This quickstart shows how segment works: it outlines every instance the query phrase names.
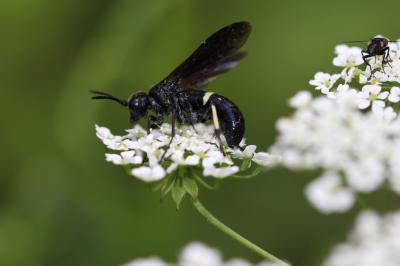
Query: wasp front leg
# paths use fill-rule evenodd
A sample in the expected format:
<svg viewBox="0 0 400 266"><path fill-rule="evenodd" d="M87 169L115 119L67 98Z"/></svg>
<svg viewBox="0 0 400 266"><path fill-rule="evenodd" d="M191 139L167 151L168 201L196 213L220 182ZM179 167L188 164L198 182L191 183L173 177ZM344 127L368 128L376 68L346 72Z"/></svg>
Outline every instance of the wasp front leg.
<svg viewBox="0 0 400 266"><path fill-rule="evenodd" d="M159 128L160 128L164 121L163 114L161 113L157 113L156 116L152 115L147 115L147 131L149 134L150 130L150 129Z"/></svg>

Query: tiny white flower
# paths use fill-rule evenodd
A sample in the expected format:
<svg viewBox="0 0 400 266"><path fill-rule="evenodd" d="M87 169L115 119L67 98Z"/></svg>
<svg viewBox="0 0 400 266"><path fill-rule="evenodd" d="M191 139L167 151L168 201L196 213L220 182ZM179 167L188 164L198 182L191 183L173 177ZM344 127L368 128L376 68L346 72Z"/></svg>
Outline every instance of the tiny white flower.
<svg viewBox="0 0 400 266"><path fill-rule="evenodd" d="M199 242L194 242L187 245L181 252L179 262L179 266L221 266L223 262L222 260L222 256L218 250L209 247Z"/></svg>
<svg viewBox="0 0 400 266"><path fill-rule="evenodd" d="M306 195L309 201L317 208L322 212L327 214L337 212L342 212L346 211L351 208L354 203L355 199L354 194L351 190L346 188L341 185L340 176L330 173L323 176L315 180L308 185L306 189Z"/></svg>
<svg viewBox="0 0 400 266"><path fill-rule="evenodd" d="M151 257L153 258L141 259L137 259L122 265L123 266L167 266L169 265L156 257Z"/></svg>
<svg viewBox="0 0 400 266"><path fill-rule="evenodd" d="M278 264L270 262L262 262L258 264L256 265L258 266L280 266Z"/></svg>
<svg viewBox="0 0 400 266"><path fill-rule="evenodd" d="M177 150L171 155L171 159L176 163L182 165L196 165L199 163L200 159L198 155L190 155L186 158L184 158L184 151L182 150Z"/></svg>
<svg viewBox="0 0 400 266"><path fill-rule="evenodd" d="M185 160L185 165L195 165L199 164L200 159L198 155L189 155Z"/></svg>
<svg viewBox="0 0 400 266"><path fill-rule="evenodd" d="M274 155L264 152L257 152L259 153L255 153L252 159L252 161L256 162L258 164L266 167L269 166L274 166L281 162L282 158L280 157L282 156Z"/></svg>
<svg viewBox="0 0 400 266"><path fill-rule="evenodd" d="M385 179L385 175L384 168L383 164L377 160L375 160L366 158L358 164L349 164L345 167L344 172L345 170L347 180L351 186L353 188L358 191L366 192L370 192L375 190L383 183Z"/></svg>
<svg viewBox="0 0 400 266"><path fill-rule="evenodd" d="M400 88L398 87L392 87L390 91L390 94L388 98L389 101L394 103L398 103L400 100Z"/></svg>
<svg viewBox="0 0 400 266"><path fill-rule="evenodd" d="M101 127L97 125L95 125L96 131L96 136L102 140L109 139L115 138L114 137L112 133L111 133L109 129L105 127Z"/></svg>
<svg viewBox="0 0 400 266"><path fill-rule="evenodd" d="M150 167L143 166L136 168L132 169L132 175L133 175L142 180L147 182L156 181L162 179L165 175L165 171L161 166L157 165L158 166Z"/></svg>
<svg viewBox="0 0 400 266"><path fill-rule="evenodd" d="M237 173L239 171L239 167L235 165L236 166L227 166L219 167L211 166L204 168L203 173L204 176L212 176L218 178L224 178Z"/></svg>
<svg viewBox="0 0 400 266"><path fill-rule="evenodd" d="M237 148L233 150L232 155L233 158L237 158L241 159L246 158L252 158L254 154L256 149L256 145L249 145L242 151L241 149Z"/></svg>
<svg viewBox="0 0 400 266"><path fill-rule="evenodd" d="M387 91L381 92L381 87L377 85L367 85L363 86L362 90L359 94L359 101L358 106L360 109L364 109L368 108L372 103L372 108L382 108L386 105L385 104L383 100L386 99L389 93Z"/></svg>
<svg viewBox="0 0 400 266"><path fill-rule="evenodd" d="M289 105L294 108L303 108L311 104L312 98L312 96L310 92L306 91L301 91L299 92L289 100Z"/></svg>
<svg viewBox="0 0 400 266"><path fill-rule="evenodd" d="M103 142L107 147L109 149L122 151L131 149L135 147L135 142L131 141L130 139L126 139L122 138L119 136L115 136L114 138L110 139L104 139Z"/></svg>
<svg viewBox="0 0 400 266"><path fill-rule="evenodd" d="M206 153L204 158L202 162L202 166L205 168L212 167L216 165L217 164L218 165L223 164L232 165L233 163L230 159L226 157L218 150L213 150L215 151L210 151Z"/></svg>
<svg viewBox="0 0 400 266"><path fill-rule="evenodd" d="M120 154L121 155L115 154L105 154L106 156L106 161L112 162L114 164L118 165L137 164L141 164L143 159L142 157L137 155L135 157L135 151L125 151Z"/></svg>
<svg viewBox="0 0 400 266"><path fill-rule="evenodd" d="M371 75L370 71L369 70L368 68L367 70L360 74L359 79L359 83L362 84L366 84L368 82L369 78Z"/></svg>
<svg viewBox="0 0 400 266"><path fill-rule="evenodd" d="M392 121L396 118L397 114L393 109L392 107L387 107L385 108L377 108L374 110L374 114L375 114L383 121L387 123L391 122Z"/></svg>
<svg viewBox="0 0 400 266"><path fill-rule="evenodd" d="M364 62L363 61L361 54L361 49L358 47L350 47L346 45L337 45L335 49L335 52L337 56L333 59L333 65L348 68L360 65Z"/></svg>
<svg viewBox="0 0 400 266"><path fill-rule="evenodd" d="M328 74L328 73L319 72L315 74L314 79L309 82L311 85L316 86L317 91L318 90L321 90L322 93L327 94L332 87L335 83L340 77L341 76L337 74L333 75Z"/></svg>
<svg viewBox="0 0 400 266"><path fill-rule="evenodd" d="M241 258L235 258L233 259L232 259L224 263L223 266L254 266L251 263L246 260L245 260Z"/></svg>

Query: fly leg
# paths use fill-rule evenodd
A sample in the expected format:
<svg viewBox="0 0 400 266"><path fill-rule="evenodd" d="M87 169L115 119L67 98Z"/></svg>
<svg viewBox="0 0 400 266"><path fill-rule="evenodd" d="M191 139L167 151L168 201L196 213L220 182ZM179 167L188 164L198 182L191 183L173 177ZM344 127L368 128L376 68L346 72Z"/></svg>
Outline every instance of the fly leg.
<svg viewBox="0 0 400 266"><path fill-rule="evenodd" d="M387 63L390 67L392 67L389 60L391 60L390 55L390 49L389 47L385 47L382 52L383 52L382 69L383 67L383 65Z"/></svg>
<svg viewBox="0 0 400 266"><path fill-rule="evenodd" d="M361 51L362 57L362 58L365 64L369 67L370 71L370 78L372 75L372 68L370 64L366 59L375 56L370 54L367 51L363 50Z"/></svg>

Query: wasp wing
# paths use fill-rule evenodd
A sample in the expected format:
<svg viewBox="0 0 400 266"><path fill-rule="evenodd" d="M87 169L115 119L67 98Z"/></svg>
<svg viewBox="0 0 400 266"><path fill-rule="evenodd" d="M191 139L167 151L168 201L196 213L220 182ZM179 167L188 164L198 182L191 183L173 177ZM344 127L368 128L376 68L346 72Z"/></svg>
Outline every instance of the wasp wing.
<svg viewBox="0 0 400 266"><path fill-rule="evenodd" d="M208 83L218 75L236 66L237 62L245 57L247 53L241 52L237 52L245 43L251 31L251 25L247 22L237 22L224 27L209 37L182 63L164 80L175 84L181 89L185 90L200 89L207 85Z"/></svg>
<svg viewBox="0 0 400 266"><path fill-rule="evenodd" d="M191 90L202 89L215 79L217 75L221 74L235 67L239 61L248 55L244 52L238 52L238 53L223 59L219 61L215 64L201 70L193 73L189 76L185 78L179 78L178 83L179 87L187 90Z"/></svg>

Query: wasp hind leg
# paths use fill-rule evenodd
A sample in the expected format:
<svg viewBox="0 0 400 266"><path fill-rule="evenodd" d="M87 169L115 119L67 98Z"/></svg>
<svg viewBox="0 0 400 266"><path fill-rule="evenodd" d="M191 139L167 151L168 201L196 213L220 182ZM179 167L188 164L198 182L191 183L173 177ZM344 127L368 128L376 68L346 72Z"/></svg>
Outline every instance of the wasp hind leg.
<svg viewBox="0 0 400 266"><path fill-rule="evenodd" d="M226 155L224 150L221 138L221 131L220 122L218 116L217 110L215 105L213 104L211 104L212 118L215 130L215 135L221 152L224 156Z"/></svg>

